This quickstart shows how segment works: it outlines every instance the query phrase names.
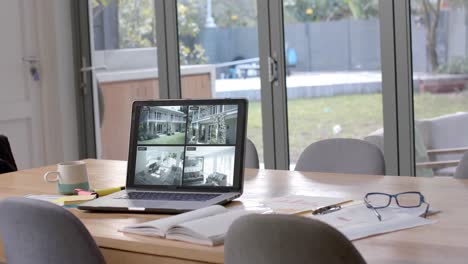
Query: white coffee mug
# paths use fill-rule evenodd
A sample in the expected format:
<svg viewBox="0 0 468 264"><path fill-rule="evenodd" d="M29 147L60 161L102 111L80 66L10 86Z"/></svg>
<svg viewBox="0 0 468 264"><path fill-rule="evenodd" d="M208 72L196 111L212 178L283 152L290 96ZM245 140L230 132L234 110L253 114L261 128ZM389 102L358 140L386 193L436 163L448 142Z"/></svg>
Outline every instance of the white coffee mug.
<svg viewBox="0 0 468 264"><path fill-rule="evenodd" d="M79 161L73 161L69 162L65 162L57 164L57 171L50 171L44 174L44 180L47 182L57 182L57 189L59 193L64 194L73 194L75 189L89 190L89 185L87 171L86 167L86 163Z"/></svg>

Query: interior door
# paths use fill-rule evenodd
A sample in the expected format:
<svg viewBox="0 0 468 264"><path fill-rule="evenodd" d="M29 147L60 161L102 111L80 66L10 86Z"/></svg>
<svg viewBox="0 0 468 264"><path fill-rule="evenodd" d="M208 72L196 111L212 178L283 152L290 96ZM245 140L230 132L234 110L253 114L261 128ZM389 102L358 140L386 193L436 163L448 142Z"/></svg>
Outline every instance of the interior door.
<svg viewBox="0 0 468 264"><path fill-rule="evenodd" d="M35 1L0 1L0 33L2 37L0 53L0 133L8 137L19 169L24 169L44 164L44 155L40 108L40 67L37 57L37 43L36 32L31 25L35 25L34 20Z"/></svg>

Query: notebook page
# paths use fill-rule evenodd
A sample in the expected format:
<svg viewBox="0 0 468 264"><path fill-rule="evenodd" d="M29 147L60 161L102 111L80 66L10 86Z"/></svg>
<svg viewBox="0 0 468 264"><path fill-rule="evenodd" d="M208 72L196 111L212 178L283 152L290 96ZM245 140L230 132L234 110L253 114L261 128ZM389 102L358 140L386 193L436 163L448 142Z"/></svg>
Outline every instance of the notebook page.
<svg viewBox="0 0 468 264"><path fill-rule="evenodd" d="M182 223L175 226L168 231L166 237L168 239L179 240L199 244L213 246L223 244L225 236L229 228L235 220L245 215L257 213L259 211L233 210L228 212L187 222Z"/></svg>
<svg viewBox="0 0 468 264"><path fill-rule="evenodd" d="M320 207L327 206L339 203L348 200L343 198L329 197L318 197L299 195L288 195L286 196L278 197L270 199L263 201L263 204L267 207L271 208L275 213L282 214L294 214L308 210L312 210L316 209Z"/></svg>
<svg viewBox="0 0 468 264"><path fill-rule="evenodd" d="M312 215L308 217L317 219L327 223L339 230L350 240L355 240L375 235L392 232L396 231L434 223L435 221L419 217L422 212L420 208L402 209L395 209L391 208L379 209L383 221L379 221L372 210L368 208L363 204L343 208L343 209L336 212L322 215Z"/></svg>
<svg viewBox="0 0 468 264"><path fill-rule="evenodd" d="M120 230L122 232L132 233L137 234L149 236L155 236L164 237L167 231L172 227L178 224L189 221L227 212L228 210L222 206L218 205L211 206L180 214L168 217L161 219L151 221L127 226Z"/></svg>

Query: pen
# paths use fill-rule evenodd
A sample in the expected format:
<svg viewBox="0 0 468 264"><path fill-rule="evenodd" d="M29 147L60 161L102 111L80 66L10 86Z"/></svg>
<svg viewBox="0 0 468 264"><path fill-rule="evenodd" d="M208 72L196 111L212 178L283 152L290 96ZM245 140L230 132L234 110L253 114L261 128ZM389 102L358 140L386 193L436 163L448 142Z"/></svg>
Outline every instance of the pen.
<svg viewBox="0 0 468 264"><path fill-rule="evenodd" d="M317 209L312 212L313 215L325 214L337 211L341 209L341 206L339 205L332 205L323 207Z"/></svg>
<svg viewBox="0 0 468 264"><path fill-rule="evenodd" d="M303 215L311 213L315 215L320 213L314 213L318 210L324 210L326 211L330 209L328 209L326 210L322 208L327 207L335 207L339 206L340 207L345 204L350 203L355 201L353 200L347 200L331 205L317 208L313 210L312 209L304 210L293 213L293 215ZM335 211L336 211L336 209L329 212L326 213L329 213Z"/></svg>
<svg viewBox="0 0 468 264"><path fill-rule="evenodd" d="M347 200L345 201L331 205L318 208L317 209L312 211L313 216L314 215L331 213L339 210L342 209L342 205L352 202L354 201L352 200Z"/></svg>
<svg viewBox="0 0 468 264"><path fill-rule="evenodd" d="M98 198L99 197L100 197L108 195L125 189L125 187L124 186L121 186L112 188L99 189L95 189L91 191L95 193L96 193Z"/></svg>

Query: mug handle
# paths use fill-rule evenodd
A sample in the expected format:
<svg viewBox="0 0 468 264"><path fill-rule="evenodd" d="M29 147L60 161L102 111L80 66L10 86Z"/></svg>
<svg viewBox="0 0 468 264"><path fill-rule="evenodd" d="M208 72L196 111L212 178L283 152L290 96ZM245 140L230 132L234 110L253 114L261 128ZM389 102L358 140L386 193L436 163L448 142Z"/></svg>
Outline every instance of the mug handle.
<svg viewBox="0 0 468 264"><path fill-rule="evenodd" d="M44 177L44 181L49 182L55 182L59 181L60 175L61 174L57 171L50 171L46 173L45 173L43 177ZM49 179L48 175L54 175L54 174L57 176L53 179Z"/></svg>

